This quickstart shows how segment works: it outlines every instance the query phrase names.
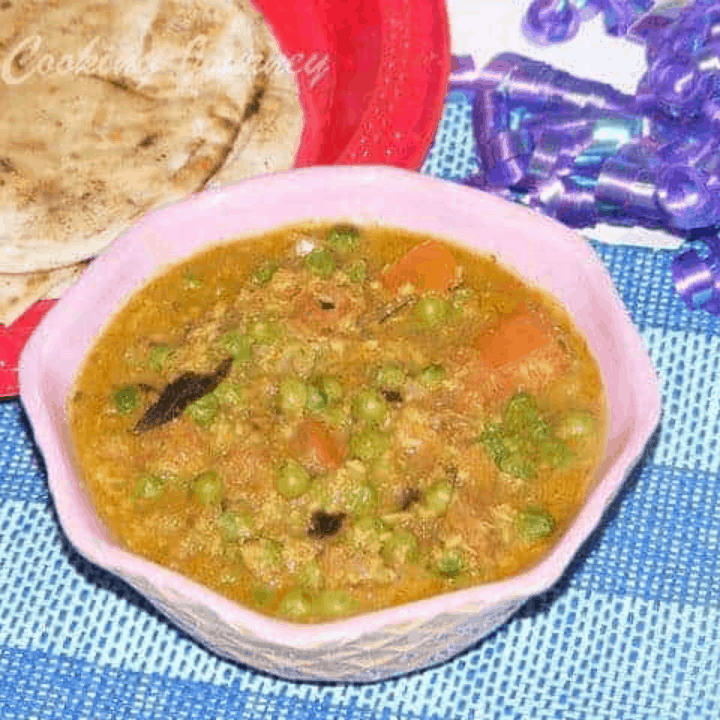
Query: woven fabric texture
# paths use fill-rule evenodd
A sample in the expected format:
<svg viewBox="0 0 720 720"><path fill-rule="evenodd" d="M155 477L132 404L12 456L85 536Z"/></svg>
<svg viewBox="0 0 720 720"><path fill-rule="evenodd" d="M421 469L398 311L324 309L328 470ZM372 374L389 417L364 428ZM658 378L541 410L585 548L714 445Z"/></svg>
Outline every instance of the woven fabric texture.
<svg viewBox="0 0 720 720"><path fill-rule="evenodd" d="M182 720L186 719L373 720L719 720L720 711L720 319L687 310L671 289L669 252L592 243L607 266L648 347L662 382L664 410L662 425L646 455L596 531L557 586L528 603L508 623L453 661L426 671L371 685L316 685L285 682L222 660L203 649L164 619L131 589L83 560L64 539L48 495L45 472L19 401L0 404L0 720ZM449 95L436 141L422 171L456 181L475 170L469 106L461 96Z"/></svg>

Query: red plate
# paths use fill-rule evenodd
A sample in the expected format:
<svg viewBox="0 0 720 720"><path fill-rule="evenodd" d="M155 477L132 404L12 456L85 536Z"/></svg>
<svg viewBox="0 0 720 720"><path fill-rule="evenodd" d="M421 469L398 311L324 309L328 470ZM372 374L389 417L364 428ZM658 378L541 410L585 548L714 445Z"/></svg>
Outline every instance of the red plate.
<svg viewBox="0 0 720 720"><path fill-rule="evenodd" d="M255 0L255 4L267 19L298 77L305 116L305 125L295 167L326 164L387 164L410 169L419 168L429 148L442 113L450 64L448 23L444 0ZM24 343L55 301L42 299L9 327L0 325L0 397L12 397L18 394L17 363Z"/></svg>

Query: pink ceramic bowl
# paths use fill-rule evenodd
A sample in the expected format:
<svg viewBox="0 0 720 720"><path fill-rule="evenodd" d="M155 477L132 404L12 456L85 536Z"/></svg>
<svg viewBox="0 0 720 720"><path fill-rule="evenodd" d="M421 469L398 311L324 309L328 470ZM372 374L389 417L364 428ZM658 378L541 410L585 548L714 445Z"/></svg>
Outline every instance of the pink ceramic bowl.
<svg viewBox="0 0 720 720"><path fill-rule="evenodd" d="M284 678L319 681L375 681L439 663L461 652L507 620L527 599L553 586L614 498L658 423L660 408L658 383L645 348L615 290L610 277L590 247L578 234L529 210L481 192L411 172L384 167L335 167L305 169L252 179L151 213L118 240L94 263L45 318L25 348L20 365L21 396L46 462L50 488L63 529L74 546L90 561L123 578L188 633L217 653ZM330 623L303 625L269 619L176 574L121 549L97 518L76 470L68 436L65 400L79 364L103 325L133 290L165 263L180 260L208 243L241 236L252 236L283 225L307 220L379 223L442 236L469 247L493 252L528 280L552 292L570 309L600 362L608 394L611 419L607 455L584 507L553 550L531 570L507 580Z"/></svg>

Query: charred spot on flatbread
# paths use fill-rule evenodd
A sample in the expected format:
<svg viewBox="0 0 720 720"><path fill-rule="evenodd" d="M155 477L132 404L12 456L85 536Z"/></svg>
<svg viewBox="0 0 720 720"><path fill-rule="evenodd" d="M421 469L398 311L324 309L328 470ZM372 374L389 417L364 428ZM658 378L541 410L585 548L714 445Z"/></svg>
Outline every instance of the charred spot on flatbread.
<svg viewBox="0 0 720 720"><path fill-rule="evenodd" d="M246 108L249 118L244 122L233 149L226 162L210 180L209 186L220 187L259 174L283 170L292 166L303 129L303 113L299 102L296 78L283 61L279 47L273 36L265 29L264 43L268 51L263 54L259 73L265 80L263 92L257 95L257 107Z"/></svg>
<svg viewBox="0 0 720 720"><path fill-rule="evenodd" d="M257 115L261 108L261 102L267 90L267 77L262 73L255 85L252 96L245 108L242 119L243 123L249 120L254 116Z"/></svg>
<svg viewBox="0 0 720 720"><path fill-rule="evenodd" d="M155 144L159 138L159 134L155 133L147 135L137 144L136 148L148 148Z"/></svg>
<svg viewBox="0 0 720 720"><path fill-rule="evenodd" d="M133 94L150 101L151 97L141 92L132 84L122 79L110 77L105 77L94 73L88 76L101 82L107 83L122 91Z"/></svg>

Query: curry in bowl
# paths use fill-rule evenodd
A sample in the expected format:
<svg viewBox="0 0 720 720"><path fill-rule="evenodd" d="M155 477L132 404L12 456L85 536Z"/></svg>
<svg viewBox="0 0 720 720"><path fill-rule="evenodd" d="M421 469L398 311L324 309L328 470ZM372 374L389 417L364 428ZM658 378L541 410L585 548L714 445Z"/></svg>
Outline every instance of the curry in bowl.
<svg viewBox="0 0 720 720"><path fill-rule="evenodd" d="M568 313L548 294L530 286L496 260L435 238L390 228L306 224L214 246L164 271L136 292L106 325L75 379L68 406L73 444L82 476L101 519L126 549L183 574L259 612L299 622L316 622L378 609L507 577L533 565L555 542L583 504L605 450L608 411L599 367Z"/></svg>

